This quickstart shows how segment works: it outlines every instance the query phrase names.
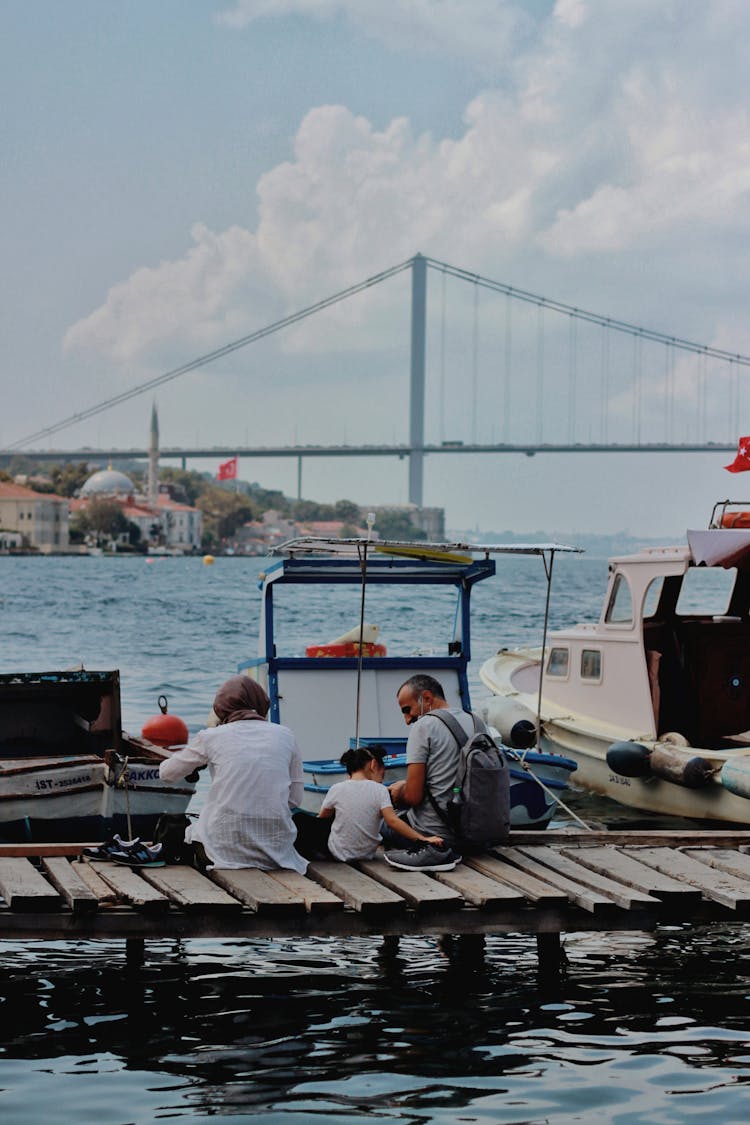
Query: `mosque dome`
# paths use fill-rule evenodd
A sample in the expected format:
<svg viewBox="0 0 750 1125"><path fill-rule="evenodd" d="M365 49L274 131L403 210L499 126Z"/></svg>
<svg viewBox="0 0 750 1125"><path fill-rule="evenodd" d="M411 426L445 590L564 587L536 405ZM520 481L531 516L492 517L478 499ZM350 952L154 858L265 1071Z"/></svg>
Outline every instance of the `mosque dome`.
<svg viewBox="0 0 750 1125"><path fill-rule="evenodd" d="M109 468L104 470L99 470L86 480L81 488L80 497L109 496L129 496L134 494L135 486L131 479L124 473Z"/></svg>

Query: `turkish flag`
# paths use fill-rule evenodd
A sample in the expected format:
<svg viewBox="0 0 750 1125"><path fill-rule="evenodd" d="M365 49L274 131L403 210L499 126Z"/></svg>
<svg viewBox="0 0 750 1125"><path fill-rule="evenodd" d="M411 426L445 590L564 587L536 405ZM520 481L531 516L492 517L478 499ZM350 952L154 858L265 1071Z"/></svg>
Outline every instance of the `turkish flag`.
<svg viewBox="0 0 750 1125"><path fill-rule="evenodd" d="M237 478L237 456L219 465L216 479L220 481L233 479ZM748 462L748 468L750 468L750 459ZM750 444L750 439L747 440Z"/></svg>
<svg viewBox="0 0 750 1125"><path fill-rule="evenodd" d="M733 463L723 467L731 472L750 471L750 436L744 436L739 439L738 446L738 451Z"/></svg>

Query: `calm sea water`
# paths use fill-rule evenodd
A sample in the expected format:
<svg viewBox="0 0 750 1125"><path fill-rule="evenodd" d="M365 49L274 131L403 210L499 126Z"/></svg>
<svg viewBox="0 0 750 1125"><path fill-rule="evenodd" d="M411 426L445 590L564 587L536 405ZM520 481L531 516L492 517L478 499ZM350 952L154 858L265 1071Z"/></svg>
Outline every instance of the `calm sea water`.
<svg viewBox="0 0 750 1125"><path fill-rule="evenodd" d="M7 1124L64 1121L109 1125L176 1120L205 1123L219 1116L287 1125L318 1122L478 1123L613 1122L630 1125L719 1120L725 1125L747 1121L750 1075L750 931L741 925L716 929L665 927L655 935L570 935L566 938L567 972L555 992L537 981L535 944L522 936L487 940L483 956L467 941L402 940L396 953L376 940L148 943L148 964L134 975L125 973L123 943L0 943L0 1115ZM0 672L78 666L121 670L124 726L137 733L162 692L194 731L203 724L216 686L256 649L259 560L219 559L209 568L199 559L58 559L0 558ZM538 560L499 560L497 576L474 591L474 665L504 643L540 643L544 581ZM555 561L552 624L593 618L604 588L606 562L584 558ZM372 604L390 647L407 633L413 646L426 651L442 604ZM280 622L294 645L328 639L339 630L325 598L291 601ZM600 823L627 816L617 805L574 796L575 810Z"/></svg>

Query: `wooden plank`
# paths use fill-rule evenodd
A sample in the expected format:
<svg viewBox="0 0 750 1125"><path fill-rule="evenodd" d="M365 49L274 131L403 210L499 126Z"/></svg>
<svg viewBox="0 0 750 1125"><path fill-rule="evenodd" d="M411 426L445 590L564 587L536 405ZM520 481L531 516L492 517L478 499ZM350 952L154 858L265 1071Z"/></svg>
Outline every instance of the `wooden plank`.
<svg viewBox="0 0 750 1125"><path fill-rule="evenodd" d="M57 910L62 906L61 899L52 887L25 857L8 857L0 859L0 893L12 911L27 911L31 912Z"/></svg>
<svg viewBox="0 0 750 1125"><path fill-rule="evenodd" d="M578 882L563 875L537 860L528 857L522 849L511 847L493 849L509 862L530 874L550 883L565 894L568 899L593 914L615 905L611 897L594 890L590 890Z"/></svg>
<svg viewBox="0 0 750 1125"><path fill-rule="evenodd" d="M391 867L382 856L371 860L358 861L357 868L403 897L414 910L422 911L439 908L456 908L463 905L462 896L457 890L437 882L427 873L418 871L405 871Z"/></svg>
<svg viewBox="0 0 750 1125"><path fill-rule="evenodd" d="M720 849L703 848L694 850L687 850L683 853L692 858L697 859L713 868L720 870L732 875L741 880L750 881L750 856L743 852L730 849Z"/></svg>
<svg viewBox="0 0 750 1125"><path fill-rule="evenodd" d="M679 847L704 845L738 847L742 845L750 846L750 830L744 829L735 830L729 829L708 830L694 829L676 831L671 829L639 830L605 830L547 829L543 830L516 830L511 832L507 842L509 846L550 845L570 846L600 844L658 846L670 846Z"/></svg>
<svg viewBox="0 0 750 1125"><path fill-rule="evenodd" d="M88 860L75 863L75 868L79 877L96 897L100 905L116 902L117 896L114 890L99 875Z"/></svg>
<svg viewBox="0 0 750 1125"><path fill-rule="evenodd" d="M539 861L561 875L592 889L601 892L623 908L629 910L661 905L658 899L646 893L628 886L611 877L615 873L610 869L605 876L600 869L595 870L585 863L573 849L561 849L546 847L520 848L519 850L524 854ZM596 849L603 853L614 852L614 849Z"/></svg>
<svg viewBox="0 0 750 1125"><path fill-rule="evenodd" d="M637 860L638 850L594 846L562 849L564 853L579 861L594 870L607 875L611 874L621 883L629 885L648 895L652 895L665 903L679 900L683 902L696 901L700 900L700 892L693 887L681 882Z"/></svg>
<svg viewBox="0 0 750 1125"><path fill-rule="evenodd" d="M42 861L42 867L52 884L57 890L70 909L77 913L94 913L98 908L99 902L97 897L80 877L77 868L84 866L80 864L73 866L66 857L44 857Z"/></svg>
<svg viewBox="0 0 750 1125"><path fill-rule="evenodd" d="M639 848L638 858L648 865L682 880L699 889L704 897L720 903L733 910L746 907L750 902L750 883L718 870L680 851L666 848Z"/></svg>
<svg viewBox="0 0 750 1125"><path fill-rule="evenodd" d="M117 896L137 909L150 912L165 911L169 908L169 899L146 882L136 871L127 866L120 865L107 861L92 861L91 867L115 892Z"/></svg>
<svg viewBox="0 0 750 1125"><path fill-rule="evenodd" d="M406 902L402 897L363 873L345 863L330 861L316 861L309 863L307 874L340 898L354 910L365 915L378 917L392 914L406 908Z"/></svg>
<svg viewBox="0 0 750 1125"><path fill-rule="evenodd" d="M267 873L271 878L291 891L304 902L306 911L311 914L335 912L344 910L344 902L330 891L295 871L283 869Z"/></svg>
<svg viewBox="0 0 750 1125"><path fill-rule="evenodd" d="M9 857L22 857L65 856L74 857L79 856L85 847L97 847L99 842L91 843L71 843L67 842L55 843L39 843L26 842L22 843L0 843L0 858Z"/></svg>
<svg viewBox="0 0 750 1125"><path fill-rule="evenodd" d="M302 897L272 878L270 873L257 869L215 869L210 872L211 879L224 888L237 900L258 913L275 914L302 914L306 912L305 902Z"/></svg>
<svg viewBox="0 0 750 1125"><path fill-rule="evenodd" d="M213 911L240 910L242 903L233 897L196 869L185 865L170 865L159 868L143 868L139 870L144 880L179 907L189 911Z"/></svg>
<svg viewBox="0 0 750 1125"><path fill-rule="evenodd" d="M469 857L464 857L464 865L496 881L502 885L518 891L529 901L537 903L541 906L560 905L567 904L567 895L544 881L526 873L497 857L485 855Z"/></svg>
<svg viewBox="0 0 750 1125"><path fill-rule="evenodd" d="M435 879L459 892L466 903L485 909L490 909L495 906L505 906L510 902L525 903L525 897L520 891L467 867L464 862L452 871L434 873Z"/></svg>

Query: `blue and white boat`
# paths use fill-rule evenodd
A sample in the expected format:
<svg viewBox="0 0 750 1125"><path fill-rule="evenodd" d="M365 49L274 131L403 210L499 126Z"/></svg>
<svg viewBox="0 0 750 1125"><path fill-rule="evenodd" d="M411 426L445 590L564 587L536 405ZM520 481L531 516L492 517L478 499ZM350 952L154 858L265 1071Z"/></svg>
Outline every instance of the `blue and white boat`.
<svg viewBox="0 0 750 1125"><path fill-rule="evenodd" d="M498 545L438 544L302 538L285 543L273 552L280 557L261 574L262 598L258 657L242 662L238 668L260 680L271 698L270 720L294 729L303 752L306 784L303 811L316 815L328 787L347 776L338 758L350 746L378 743L386 748L386 784L406 776L406 728L396 703L397 688L412 675L425 672L440 680L450 707L471 710L468 670L471 655L470 598L474 585L496 574L495 554L547 555L566 548L555 545ZM557 806L555 794L565 789L576 762L559 754L508 748L511 782L511 822L513 827L546 827ZM285 629L298 638L302 628L310 629L305 646L284 643ZM439 609L446 625L444 634L436 638L434 625Z"/></svg>

